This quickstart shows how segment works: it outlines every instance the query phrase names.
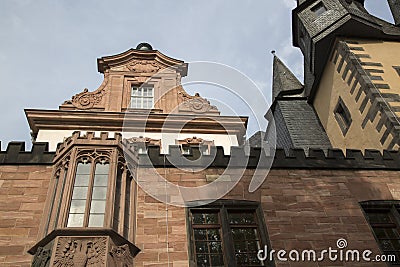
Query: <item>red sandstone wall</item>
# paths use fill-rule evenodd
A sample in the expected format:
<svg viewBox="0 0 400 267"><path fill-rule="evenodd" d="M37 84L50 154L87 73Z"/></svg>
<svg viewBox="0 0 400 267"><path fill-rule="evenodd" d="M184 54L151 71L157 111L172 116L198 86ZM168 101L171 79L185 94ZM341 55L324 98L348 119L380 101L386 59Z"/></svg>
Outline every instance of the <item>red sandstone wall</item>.
<svg viewBox="0 0 400 267"><path fill-rule="evenodd" d="M336 248L336 241L340 238L345 238L348 242L348 249L371 250L376 254L380 254L377 244L359 205L359 201L400 199L399 171L368 171L272 170L261 188L254 193L249 193L247 189L251 178L252 170L247 170L244 179L224 198L229 199L250 200L262 202L262 207L272 248L276 250L305 249L314 249L318 251L329 247ZM155 200L139 189L137 200L137 224L135 244L142 250L135 259L135 266L168 266L166 235L166 206ZM169 258L170 266L189 266L188 259L188 243L187 245L185 210L181 208L169 206L168 210ZM187 174L177 169L167 169L167 179L175 183L187 186L193 186L204 184L207 174L213 174L222 173L222 170L210 169L200 173ZM316 264L306 262L307 266L386 266L385 264L371 263L340 263L325 262ZM304 263L285 263L276 261L276 266L305 266ZM138 174L141 178L146 179L147 171L142 169ZM159 173L164 174L164 170L160 168Z"/></svg>
<svg viewBox="0 0 400 267"><path fill-rule="evenodd" d="M399 172L391 171L272 170L261 188L254 193L249 193L247 189L253 171L247 170L244 177L239 183L225 198L232 199L260 201L273 249L314 249L318 250L335 247L337 239L346 238L349 244L349 249L370 249L375 253L379 253L378 247L359 205L360 200L377 200L400 199ZM0 166L0 266L29 266L32 258L25 252L38 240L38 229L42 219L52 168L43 166ZM137 196L137 212L135 244L142 250L135 260L135 266L167 266L169 257L170 266L179 267L188 266L188 242L187 244L185 209L177 207L169 206L167 212L165 204L160 203L139 189ZM211 169L198 173L188 173L175 169L167 169L166 173L169 180L185 186L194 186L204 184L208 175L222 174L222 170ZM339 266L387 266L374 263L335 263ZM276 262L278 266L304 266L304 263L289 263ZM149 172L140 168L139 175L144 179ZM168 229L169 254L167 253L166 230ZM336 264L327 262L318 264L324 266ZM307 263L307 266L318 266L317 264ZM168 213L168 228L165 221ZM165 170L159 169L163 175Z"/></svg>
<svg viewBox="0 0 400 267"><path fill-rule="evenodd" d="M52 167L40 166L0 166L0 266L30 266L32 258L26 251L35 244L38 238L39 225L42 219L45 202L52 170Z"/></svg>

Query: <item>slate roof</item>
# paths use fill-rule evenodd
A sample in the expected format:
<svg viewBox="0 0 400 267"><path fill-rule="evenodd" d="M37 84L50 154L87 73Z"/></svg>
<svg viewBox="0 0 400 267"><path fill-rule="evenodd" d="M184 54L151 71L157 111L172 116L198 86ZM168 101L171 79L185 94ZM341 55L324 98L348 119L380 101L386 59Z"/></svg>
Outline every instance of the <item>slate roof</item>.
<svg viewBox="0 0 400 267"><path fill-rule="evenodd" d="M309 104L306 99L297 98L283 98L277 100L273 107L273 110L277 134L277 147L284 148L287 152L293 148L301 148L307 151L311 148L317 148L326 150L332 147L328 137L320 122L318 117L312 105Z"/></svg>
<svg viewBox="0 0 400 267"><path fill-rule="evenodd" d="M276 55L274 55L273 66L273 99L281 95L297 93L301 93L303 90L303 85L290 70Z"/></svg>

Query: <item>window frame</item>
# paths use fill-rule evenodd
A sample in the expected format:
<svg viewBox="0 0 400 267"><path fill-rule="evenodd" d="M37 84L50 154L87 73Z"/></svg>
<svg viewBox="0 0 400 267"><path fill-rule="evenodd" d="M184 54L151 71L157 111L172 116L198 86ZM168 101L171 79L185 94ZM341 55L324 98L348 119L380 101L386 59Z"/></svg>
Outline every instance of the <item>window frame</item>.
<svg viewBox="0 0 400 267"><path fill-rule="evenodd" d="M350 112L341 97L339 97L338 101L334 110L334 116L343 134L345 137L347 133L352 124L352 117Z"/></svg>
<svg viewBox="0 0 400 267"><path fill-rule="evenodd" d="M71 191L69 199L66 219L65 222L65 227L70 228L99 228L106 227L107 223L107 205L109 204L108 197L110 191L109 189L111 182L112 172L112 165L109 156L101 155L95 158L88 156L82 156L77 159L74 166L74 173L72 181ZM75 181L77 176L77 172L79 164L82 163L82 158L86 158L88 163L90 164L90 170L86 196L84 212L83 225L81 226L68 226L69 222L69 217L72 213L71 212L71 205L73 200L73 195L75 187ZM93 213L91 207L93 203L93 194L95 186L96 174L96 169L101 160L104 160L108 166L108 171L106 191L105 199L103 200L105 203L104 213L103 224L102 226L90 226L90 215L98 213Z"/></svg>
<svg viewBox="0 0 400 267"><path fill-rule="evenodd" d="M393 238L393 240L398 240L400 243L400 200L380 200L378 201L369 201L361 202L360 205L364 214L366 220L371 229L371 231L383 255L384 254L390 254L391 252L385 252L381 244L381 240L392 240L392 238L379 238L376 233L375 229L379 228L380 229L395 229L399 237L399 238ZM369 212L371 213L376 212L387 212L389 216L393 219L394 223L371 223L368 216ZM397 266L400 265L400 258L396 258L397 261L393 263L387 262L390 267L393 264Z"/></svg>
<svg viewBox="0 0 400 267"><path fill-rule="evenodd" d="M154 109L155 102L154 99L155 93L154 86L150 85L145 85L131 84L130 88L129 103L128 109L139 109L150 110ZM143 102L144 99L151 99L151 107L144 107ZM133 105L133 100L134 98L142 100L139 102L141 103L140 107L136 106L135 108ZM143 93L143 89L151 89L151 96L144 96ZM134 89L138 90L139 92L139 89L142 89L141 95L137 95L136 97L133 93Z"/></svg>
<svg viewBox="0 0 400 267"><path fill-rule="evenodd" d="M393 68L400 77L400 66L393 66Z"/></svg>
<svg viewBox="0 0 400 267"><path fill-rule="evenodd" d="M229 221L229 212L245 212L247 213L252 212L255 217L257 230L258 230L259 239L261 250L266 246L271 248L262 210L259 202L238 200L217 200L211 204L200 206L192 205L194 206L186 209L187 230L189 259L189 266L192 267L196 266L196 255L194 242L192 218L191 214L194 210L195 212L218 211L221 226L220 230L221 232L222 250L225 266L234 267L238 266L236 262L235 255L234 243L231 231L231 227ZM273 262L266 260L264 263L265 266L275 266Z"/></svg>

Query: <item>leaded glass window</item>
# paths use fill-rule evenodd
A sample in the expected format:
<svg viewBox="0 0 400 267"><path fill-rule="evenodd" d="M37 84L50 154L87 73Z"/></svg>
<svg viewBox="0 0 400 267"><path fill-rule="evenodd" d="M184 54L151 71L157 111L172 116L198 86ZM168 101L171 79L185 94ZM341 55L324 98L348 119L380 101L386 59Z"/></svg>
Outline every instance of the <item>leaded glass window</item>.
<svg viewBox="0 0 400 267"><path fill-rule="evenodd" d="M388 255L395 256L396 260L393 264L400 265L400 200L397 204L391 201L370 201L362 204L365 213L368 221L374 233L376 239L384 255Z"/></svg>
<svg viewBox="0 0 400 267"><path fill-rule="evenodd" d="M196 264L196 266L237 266L270 266L271 263L262 261L257 258L258 251L263 248L266 241L266 232L263 228L259 217L257 214L257 208L241 208L237 206L222 205L221 207L199 208L191 208L189 211L190 239L192 246L191 250L192 254L192 259Z"/></svg>

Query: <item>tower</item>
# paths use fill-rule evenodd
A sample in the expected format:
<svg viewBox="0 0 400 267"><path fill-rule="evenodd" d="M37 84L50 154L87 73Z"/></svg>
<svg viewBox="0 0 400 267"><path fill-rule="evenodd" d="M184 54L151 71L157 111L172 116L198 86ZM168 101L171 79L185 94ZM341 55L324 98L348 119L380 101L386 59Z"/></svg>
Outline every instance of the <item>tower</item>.
<svg viewBox="0 0 400 267"><path fill-rule="evenodd" d="M395 20L395 25L373 16L365 9L363 0L323 0L317 1L307 0L303 1L299 0L298 5L293 11L293 44L301 49L304 56L304 90L301 94L313 109L333 148L350 149L360 149L373 148L381 150L386 149L397 149L400 143L399 134L400 127L399 112L400 91L398 84L400 78L399 69L400 29L398 22L399 13L398 9L399 1L388 1ZM303 131L299 127L296 132Z"/></svg>

